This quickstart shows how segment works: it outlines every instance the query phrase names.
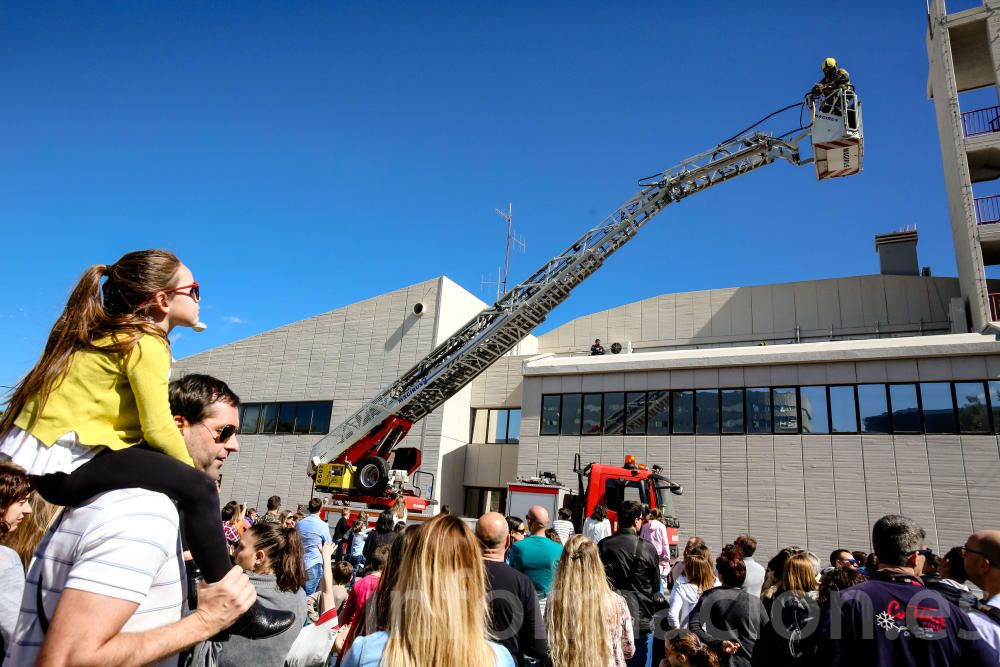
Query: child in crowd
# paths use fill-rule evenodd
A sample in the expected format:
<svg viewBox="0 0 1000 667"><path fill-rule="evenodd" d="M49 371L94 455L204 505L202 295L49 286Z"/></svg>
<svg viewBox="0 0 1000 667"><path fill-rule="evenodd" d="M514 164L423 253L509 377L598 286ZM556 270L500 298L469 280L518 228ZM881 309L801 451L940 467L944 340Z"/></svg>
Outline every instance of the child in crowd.
<svg viewBox="0 0 1000 667"><path fill-rule="evenodd" d="M363 552L367 537L370 530L366 526L364 518L358 518L353 524L348 540L348 559L356 572L364 565L365 561Z"/></svg>
<svg viewBox="0 0 1000 667"><path fill-rule="evenodd" d="M0 454L25 468L42 497L57 505L78 506L95 495L113 490L138 487L166 494L178 502L185 516L188 545L207 583L219 582L232 568L219 520L220 508L216 482L195 467L180 430L171 413L168 391L171 356L168 335L177 326L192 327L199 322L200 289L191 272L174 254L159 249L130 252L111 265L90 266L73 290L64 311L54 325L39 361L14 388L0 424ZM289 627L295 615L264 608L257 602L228 632L254 638L273 635ZM229 425L209 435L220 445L235 435L238 425ZM189 427L209 428L200 422Z"/></svg>

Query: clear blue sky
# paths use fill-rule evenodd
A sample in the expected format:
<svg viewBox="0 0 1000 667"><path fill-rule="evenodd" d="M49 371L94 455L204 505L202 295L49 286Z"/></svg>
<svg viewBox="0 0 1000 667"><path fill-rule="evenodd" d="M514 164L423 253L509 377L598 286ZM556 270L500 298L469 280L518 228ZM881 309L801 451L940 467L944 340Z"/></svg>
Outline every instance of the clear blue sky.
<svg viewBox="0 0 1000 667"><path fill-rule="evenodd" d="M0 5L0 128L0 217L4 236L0 259L5 278L0 319L0 385L11 385L34 363L75 279L91 263L111 263L127 250L162 246L178 252L203 286L204 335L185 331L175 340L175 356L182 357L442 274L489 301L494 293L478 284L502 262L504 226L493 209L513 201L515 226L529 245L511 266L515 283L636 192L636 180L710 147L772 110L798 100L819 76L822 57L834 55L849 69L865 104L866 162L862 176L819 184L810 169L778 164L670 208L554 313L541 332L577 316L663 293L876 273L873 235L911 224L920 227L920 260L939 276L956 273L932 103L926 97L925 9L922 2L542 2L501 2L6 2ZM789 130L798 118L788 117L771 128Z"/></svg>

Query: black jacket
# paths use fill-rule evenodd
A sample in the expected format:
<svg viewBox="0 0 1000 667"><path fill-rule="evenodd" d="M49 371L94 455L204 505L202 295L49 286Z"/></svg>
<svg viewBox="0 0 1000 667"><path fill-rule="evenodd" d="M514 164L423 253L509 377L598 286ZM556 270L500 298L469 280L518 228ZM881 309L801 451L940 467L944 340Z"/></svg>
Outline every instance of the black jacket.
<svg viewBox="0 0 1000 667"><path fill-rule="evenodd" d="M799 597L789 593L781 593L774 598L769 613L769 621L763 628L753 647L751 664L755 667L813 667L824 663L821 655L821 611L817 600L807 596Z"/></svg>
<svg viewBox="0 0 1000 667"><path fill-rule="evenodd" d="M747 593L740 588L717 587L704 592L692 611L689 622L689 628L706 644L717 650L724 665L732 667L749 667L754 650L754 646L768 620L768 616L761 599ZM739 642L742 648L734 655L727 655L720 650L724 639Z"/></svg>
<svg viewBox="0 0 1000 667"><path fill-rule="evenodd" d="M651 620L656 610L653 596L660 591L660 582L658 556L654 547L640 538L633 529L621 528L617 534L601 540L598 546L607 577L613 588L626 599L633 621L634 634L637 639L651 631Z"/></svg>
<svg viewBox="0 0 1000 667"><path fill-rule="evenodd" d="M533 583L526 575L503 563L488 560L484 560L492 614L490 628L499 643L509 650L517 665L525 664L525 656L544 662L547 652L546 628Z"/></svg>
<svg viewBox="0 0 1000 667"><path fill-rule="evenodd" d="M367 536L363 551L363 555L367 564L371 559L376 548L383 545L391 545L399 533L391 532L382 533L375 531L371 531Z"/></svg>

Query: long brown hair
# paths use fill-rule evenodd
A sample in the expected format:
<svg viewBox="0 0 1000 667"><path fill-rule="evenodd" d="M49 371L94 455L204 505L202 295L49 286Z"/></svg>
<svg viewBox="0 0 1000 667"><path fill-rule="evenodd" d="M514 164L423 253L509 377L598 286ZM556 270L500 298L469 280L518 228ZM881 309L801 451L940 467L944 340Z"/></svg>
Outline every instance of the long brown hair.
<svg viewBox="0 0 1000 667"><path fill-rule="evenodd" d="M608 621L620 613L620 602L608 582L596 544L582 535L574 535L567 541L558 564L546 612L546 620L550 659L553 667L606 667L612 655L612 645L606 629Z"/></svg>
<svg viewBox="0 0 1000 667"><path fill-rule="evenodd" d="M287 592L295 592L304 587L306 579L302 540L296 528L283 528L271 523L256 523L248 529L247 534L252 536L255 548L264 551L276 576L278 589Z"/></svg>
<svg viewBox="0 0 1000 667"><path fill-rule="evenodd" d="M25 517L16 530L7 534L3 539L3 544L17 552L26 572L37 547L48 530L61 511L63 507L46 502L37 492L32 492L28 498L31 509L31 514Z"/></svg>
<svg viewBox="0 0 1000 667"><path fill-rule="evenodd" d="M807 554L801 553L792 556L785 562L781 578L781 590L790 591L800 594L817 590L818 586L812 561Z"/></svg>
<svg viewBox="0 0 1000 667"><path fill-rule="evenodd" d="M11 529L4 520L7 511L11 506L28 498L32 490L32 485L28 476L24 469L13 463L0 461L0 536L7 535Z"/></svg>
<svg viewBox="0 0 1000 667"><path fill-rule="evenodd" d="M397 594L390 608L388 637L381 663L381 667L420 667L424 665L460 665L464 667L494 667L496 660L494 652L486 640L488 607L485 589L485 569L477 541L471 530L461 519L449 514L438 514L418 530L404 552L396 587Z"/></svg>
<svg viewBox="0 0 1000 667"><path fill-rule="evenodd" d="M39 417L52 390L57 387L68 368L73 353L79 350L96 349L127 356L143 334L155 335L168 342L164 332L144 318L151 304L147 300L157 292L173 288L181 262L173 253L163 250L144 250L127 253L112 265L95 265L88 268L74 288L62 313L51 330L43 352L37 363L11 391L5 412L0 420L0 438L9 433L18 417L32 399L37 397L37 405L33 411L32 422ZM110 344L97 346L94 341L113 336ZM102 287L101 281L105 276L107 280Z"/></svg>
<svg viewBox="0 0 1000 667"><path fill-rule="evenodd" d="M684 560L684 570L689 583L697 587L701 593L714 587L716 578L714 570L710 561L701 556L695 555L689 555Z"/></svg>

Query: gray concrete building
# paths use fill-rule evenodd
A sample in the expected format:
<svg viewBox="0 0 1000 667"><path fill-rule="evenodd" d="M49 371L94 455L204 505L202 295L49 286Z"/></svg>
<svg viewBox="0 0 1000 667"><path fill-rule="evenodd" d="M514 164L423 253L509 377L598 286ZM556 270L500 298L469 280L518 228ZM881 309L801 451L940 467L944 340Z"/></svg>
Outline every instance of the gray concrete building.
<svg viewBox="0 0 1000 667"><path fill-rule="evenodd" d="M1000 28L993 0L982 7L947 15L942 0L932 0L928 34L929 88L937 114L959 277L926 276L918 265L915 229L878 236L872 275L661 295L581 317L524 342L412 429L407 442L422 447L424 463L415 481L421 494L469 515L503 507L507 483L549 471L571 486L573 458L618 464L629 454L650 465L658 464L687 491L672 501L682 537L701 534L716 550L746 530L758 538L763 558L792 543L824 555L837 546L868 550L870 526L880 515L903 512L927 528L929 545L940 551L961 543L972 530L1000 527L1000 343L990 330L994 315L984 266L1000 260L1000 217L990 213L993 200L976 200L972 185L1000 176L1000 110L960 110L961 92L996 84ZM227 463L221 493L261 507L269 495L280 494L288 505L307 501L311 488L305 472L309 449L334 424L376 394L486 304L442 276L214 349L178 362L178 372L206 372L224 379L244 398L239 453ZM599 337L610 353L589 357L590 344Z"/></svg>

